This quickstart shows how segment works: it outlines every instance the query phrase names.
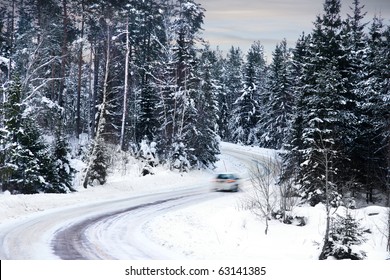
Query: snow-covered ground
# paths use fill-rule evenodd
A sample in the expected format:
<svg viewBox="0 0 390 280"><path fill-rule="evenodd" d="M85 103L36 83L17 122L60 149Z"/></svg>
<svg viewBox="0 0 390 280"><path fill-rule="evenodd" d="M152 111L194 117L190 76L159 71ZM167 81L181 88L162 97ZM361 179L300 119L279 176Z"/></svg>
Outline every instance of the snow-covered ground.
<svg viewBox="0 0 390 280"><path fill-rule="evenodd" d="M298 260L318 259L325 230L326 213L324 205L320 204L315 207L305 206L295 207L293 215L307 218L306 226L288 225L284 224L277 220L270 221L269 232L265 235L265 223L257 218L248 210L243 210L250 186L248 181L244 190L236 194L228 193L222 193L220 198L159 216L147 223L145 231L149 237L163 246L182 254L191 259L237 259ZM369 206L358 210L349 210L355 218L361 222L362 227L372 232L366 235L367 242L360 247L367 255L367 260L381 260L389 258L389 254L386 250L386 241L387 207ZM241 154L248 153L272 158L275 156L274 151L256 148L236 146L229 144L230 149L235 149ZM240 162L230 160L228 155L223 155L219 164L219 169L223 170L226 163L236 163L237 165L227 167L245 173L247 169L246 165L240 167ZM346 209L340 206L336 213L343 215Z"/></svg>
<svg viewBox="0 0 390 280"><path fill-rule="evenodd" d="M323 238L325 227L325 209L322 204L315 207L299 207L298 211L307 218L308 222L307 226L287 225L275 220L271 221L268 234L264 233L265 225L249 211L240 209L241 198L246 195L243 193L239 195L225 195L221 198L160 216L149 222L145 230L148 236L163 246L181 254L190 259L236 259L299 260L318 259L320 247ZM383 230L385 222L385 208L372 206L364 209L355 211L356 218L361 218L363 227L370 229L372 233L366 235L369 241L360 248L368 254L367 260L383 260L389 256L385 249L386 240ZM369 217L370 213L375 215Z"/></svg>
<svg viewBox="0 0 390 280"><path fill-rule="evenodd" d="M248 210L244 210L243 204L251 184L247 180L239 193L219 193L211 199L178 207L172 207L172 211L162 211L157 213L142 224L141 233L156 248L161 247L163 251L170 251L175 258L192 259L265 259L271 260L302 259L317 259L324 232L325 212L323 205L312 207L295 207L294 211L297 216L304 216L307 220L306 226L286 225L276 220L271 220L268 235L264 234L265 225ZM247 174L247 168L253 158L275 157L275 151L251 147L246 147L223 143L220 160L215 171L198 171L182 174L157 168L153 176L140 177L138 168L127 167L126 172L122 168L110 176L106 185L91 187L87 189L78 188L78 192L64 195L50 194L24 195L10 195L6 193L0 195L0 228L38 217L47 212L65 210L78 205L87 205L127 197L134 197L158 192L167 193L191 187L209 185L215 172L233 171L245 178ZM368 241L360 247L366 252L368 260L382 260L389 257L386 247L385 229L387 208L377 206L370 206L353 212L357 219L361 220L362 226L369 229L371 233L367 235ZM338 211L344 211L341 207Z"/></svg>

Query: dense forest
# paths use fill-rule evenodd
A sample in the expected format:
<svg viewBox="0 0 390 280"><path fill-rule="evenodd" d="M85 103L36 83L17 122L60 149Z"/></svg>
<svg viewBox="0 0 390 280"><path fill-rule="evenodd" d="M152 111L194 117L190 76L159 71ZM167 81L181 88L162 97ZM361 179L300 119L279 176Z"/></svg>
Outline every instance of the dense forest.
<svg viewBox="0 0 390 280"><path fill-rule="evenodd" d="M92 0L0 0L0 92L0 175L2 189L15 193L72 192L72 178L75 171L69 164L68 139L86 137L89 143L88 153L82 155L86 163L84 187L95 181L105 182L109 165L106 148L110 145L136 156L143 145L151 145L158 163L183 172L196 168L212 168L217 159L220 140L247 145L253 145L280 150L283 164L280 182L293 182L303 197L314 204L329 198L334 201L347 192L355 196L362 194L372 203L377 193L390 195L390 28L380 16L366 20L363 4L358 0L351 0L350 13L342 16L340 0L325 0L323 13L315 17L313 31L298 38L295 47L289 47L283 38L273 51L271 63L267 63L261 42L254 42L246 55L235 45L225 54L203 40L202 31L205 10L193 0L118 0L114 1Z"/></svg>

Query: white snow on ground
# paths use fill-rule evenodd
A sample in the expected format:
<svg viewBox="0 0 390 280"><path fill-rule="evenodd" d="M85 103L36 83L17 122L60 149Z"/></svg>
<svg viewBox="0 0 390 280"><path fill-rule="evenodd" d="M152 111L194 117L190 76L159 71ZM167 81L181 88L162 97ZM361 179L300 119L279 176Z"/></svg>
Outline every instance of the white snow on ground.
<svg viewBox="0 0 390 280"><path fill-rule="evenodd" d="M320 204L315 207L296 207L293 214L307 218L307 226L287 225L275 220L270 221L269 232L265 235L265 226L264 222L255 217L249 210L243 210L243 206L250 185L248 181L244 190L238 193L221 193L221 198L209 201L159 216L146 224L145 231L149 238L161 245L185 256L190 259L252 259L285 260L292 259L297 260L318 259L325 230L325 223L326 219L325 206ZM387 208L376 206L371 206L358 210L352 210L356 218L361 221L363 227L370 230L373 234L367 234L368 241L360 248L368 254L366 259L386 259L390 255L386 251L386 240L385 233ZM257 148L236 146L229 144L230 149L234 148L242 154L249 153L275 158L275 151ZM229 156L222 156L217 169L222 170L228 165L228 170L235 170L241 173L246 172L246 167L237 162L233 165L234 161L230 160ZM340 207L337 211L341 214L346 208Z"/></svg>
<svg viewBox="0 0 390 280"><path fill-rule="evenodd" d="M164 247L164 250L170 250L175 255L190 259L267 259L271 260L300 259L317 259L324 232L325 212L322 204L315 207L295 207L296 215L307 217L307 225L302 227L294 225L286 225L275 220L271 221L268 235L264 234L265 225L248 210L243 210L242 203L246 195L246 191L250 186L249 182L245 182L243 190L237 193L220 193L220 197L159 214L144 224L142 229L144 236L150 239L155 245ZM140 177L139 172L129 168L126 173L122 170L110 175L107 185L91 187L87 189L78 188L78 192L64 195L54 194L20 195L11 195L4 193L0 195L0 226L15 223L35 217L41 213L60 210L69 207L153 192L168 192L185 187L210 183L214 173L210 171L196 171L182 174L159 168L154 170L157 175ZM367 234L368 241L360 247L367 253L367 260L384 259L389 257L386 248L385 228L387 208L376 206L371 206L354 211L356 218L360 219L363 227L370 229L371 234ZM227 148L238 153L233 155L222 154L214 172L233 171L243 177L247 176L247 168L244 160L237 160L237 155L251 155L265 157L275 157L275 151L251 147L246 147L223 143L222 151Z"/></svg>
<svg viewBox="0 0 390 280"><path fill-rule="evenodd" d="M218 199L170 213L157 217L148 223L145 231L150 238L161 245L182 254L191 259L237 259L298 260L318 259L319 251L325 228L324 222L326 217L323 206L301 208L308 220L307 226L286 225L276 220L270 222L269 231L266 236L264 232L265 225L257 219L248 211L240 210L240 197L246 194L237 195L225 196ZM384 225L385 217L385 208L369 208L357 211L357 217L365 217L362 224L374 233L366 235L370 240L360 248L367 253L367 259L371 260L378 259L385 259L389 256L385 249L386 239L379 227ZM372 218L364 214L372 209L379 214Z"/></svg>

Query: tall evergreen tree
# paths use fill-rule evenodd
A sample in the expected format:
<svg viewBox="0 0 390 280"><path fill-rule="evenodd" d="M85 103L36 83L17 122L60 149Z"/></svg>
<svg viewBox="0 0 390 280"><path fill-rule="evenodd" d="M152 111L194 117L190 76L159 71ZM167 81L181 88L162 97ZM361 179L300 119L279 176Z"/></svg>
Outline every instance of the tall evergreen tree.
<svg viewBox="0 0 390 280"><path fill-rule="evenodd" d="M337 178L341 177L344 170L343 162L348 159L343 150L345 140L349 135L346 125L349 120L345 108L348 103L347 96L347 90L344 77L345 55L342 48L342 23L340 15L341 3L337 0L326 0L324 4L324 14L317 17L308 51L308 59L304 66L302 78L303 83L301 110L302 121L298 119L295 121L301 121L302 129L302 138L301 147L294 147L293 150L299 150L302 156L302 162L298 163L301 167L298 176L298 180L306 197L310 199L318 193L324 194L324 173L320 161L325 150L333 155L330 170L332 175L329 179L332 186L336 186ZM312 199L318 202L317 198Z"/></svg>
<svg viewBox="0 0 390 280"><path fill-rule="evenodd" d="M370 27L368 43L368 53L364 65L365 78L361 81L360 85L362 102L360 108L363 114L362 123L364 127L364 136L366 136L366 142L362 138L363 144L367 147L362 149L363 154L365 157L364 168L366 176L365 184L368 196L367 200L372 202L372 192L375 187L380 186L384 188L388 188L389 180L389 146L389 98L388 75L389 71L390 51L388 46L389 34L389 30L386 31L383 23L383 19L375 17Z"/></svg>
<svg viewBox="0 0 390 280"><path fill-rule="evenodd" d="M265 95L268 99L263 97L264 103L262 107L262 117L260 121L260 134L261 132L260 146L277 149L281 149L286 140L291 127L291 122L293 111L293 96L290 69L290 55L287 49L287 43L285 39L284 41L277 45L273 54L273 61L269 67L269 71L266 88L267 92Z"/></svg>
<svg viewBox="0 0 390 280"><path fill-rule="evenodd" d="M233 133L233 138L234 142L250 145L259 143L259 134L257 125L260 119L260 106L259 102L261 94L264 88L266 75L266 66L263 47L258 41L252 44L247 56L244 73L244 85L241 94L235 102L233 110L234 118L231 123L231 130Z"/></svg>
<svg viewBox="0 0 390 280"><path fill-rule="evenodd" d="M153 62L158 56L160 52L160 47L153 37L157 37L159 41L163 41L163 35L160 30L162 29L162 13L160 12L161 8L156 1L145 1L141 8L143 12L141 18L139 34L141 35L138 49L135 50L140 71L139 73L140 77L140 117L139 121L141 128L139 135L141 137L145 135L151 140L156 137L157 124L157 116L155 113L158 100L157 91L159 90L153 87L153 68Z"/></svg>
<svg viewBox="0 0 390 280"><path fill-rule="evenodd" d="M304 79L303 70L308 58L309 46L311 40L309 36L303 34L298 40L295 47L292 52L292 58L290 71L292 84L292 89L294 93L293 112L291 120L291 129L283 146L285 152L281 155L283 159L283 168L281 176L282 180L291 178L296 179L300 172L303 155L302 151L303 145L303 120L304 106L303 99Z"/></svg>
<svg viewBox="0 0 390 280"><path fill-rule="evenodd" d="M221 136L224 141L233 141L233 132L235 131L235 127L230 125L234 118L233 110L235 101L239 98L243 88L243 68L244 64L242 51L238 48L231 47L227 55L223 80L225 91L222 95L220 99L220 115L219 120L220 126Z"/></svg>
<svg viewBox="0 0 390 280"><path fill-rule="evenodd" d="M361 21L364 19L365 14L359 0L354 0L351 8L352 14L348 14L348 17L344 24L343 35L343 47L346 54L346 59L345 76L347 81L348 99L348 107L346 108L349 112L349 120L348 131L350 131L349 138L344 144L346 147L345 152L349 154L350 161L348 165L348 175L351 179L351 183L347 185L354 187L350 191L354 192L360 188L366 181L365 174L368 174L364 170L366 160L371 152L366 149L370 146L366 139L370 138L366 133L367 124L366 119L361 108L365 102L361 92L361 86L363 79L365 81L364 66L367 55L367 39L364 31L366 24Z"/></svg>
<svg viewBox="0 0 390 280"><path fill-rule="evenodd" d="M168 31L167 38L172 35L171 40L166 39L167 47L167 70L171 71L168 75L171 77L164 86L164 99L161 107L163 119L163 141L159 146L166 152L164 157L170 162L177 162L178 157L189 162L193 166L199 162L197 149L193 145L199 131L196 121L197 117L197 104L199 96L199 82L196 71L198 62L196 44L199 40L198 34L203 23L204 11L199 4L197 4L190 0L177 1L177 5L167 12L173 14L174 20L167 23ZM182 157L173 156L177 151L176 147L181 147Z"/></svg>
<svg viewBox="0 0 390 280"><path fill-rule="evenodd" d="M196 106L197 108L196 131L190 143L195 150L197 161L197 165L201 167L213 167L215 162L218 160L216 156L219 152L219 143L217 135L218 105L217 99L220 93L219 91L220 87L217 78L213 72L213 66L217 61L216 55L206 46L202 53L199 64L199 92Z"/></svg>
<svg viewBox="0 0 390 280"><path fill-rule="evenodd" d="M25 108L21 98L21 84L19 79L15 78L12 82L7 92L8 97L5 106L5 130L6 134L2 134L4 143L2 149L1 164L0 171L3 182L2 188L13 193L20 193L31 194L41 192L47 192L64 193L70 190L68 186L63 186L57 183L58 174L54 162L47 145L42 138L38 129L30 117L26 115Z"/></svg>

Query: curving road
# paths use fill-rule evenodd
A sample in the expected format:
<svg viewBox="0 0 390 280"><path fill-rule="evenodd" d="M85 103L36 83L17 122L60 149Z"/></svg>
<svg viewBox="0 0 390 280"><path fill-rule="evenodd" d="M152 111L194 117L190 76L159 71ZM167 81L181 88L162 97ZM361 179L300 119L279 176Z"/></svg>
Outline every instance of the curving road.
<svg viewBox="0 0 390 280"><path fill-rule="evenodd" d="M209 185L197 185L170 192L155 193L130 197L102 202L91 203L47 211L19 221L7 227L1 227L0 238L1 248L0 259L106 259L179 259L184 257L175 255L170 251L155 244L146 238L143 232L146 223L157 215L161 215L169 211L192 205L229 194L209 192ZM245 166L253 164L253 155L249 153L244 153L224 148L221 152ZM257 157L256 161L265 159Z"/></svg>
<svg viewBox="0 0 390 280"><path fill-rule="evenodd" d="M63 259L169 259L181 257L172 255L172 253L154 244L146 238L143 232L143 226L151 219L157 215L161 215L168 211L194 204L207 199L212 199L219 196L214 193L210 193L207 186L203 187L199 187L173 192L143 196L110 203L109 208L114 211L97 214L70 225L56 232L52 244L53 249L56 255Z"/></svg>

